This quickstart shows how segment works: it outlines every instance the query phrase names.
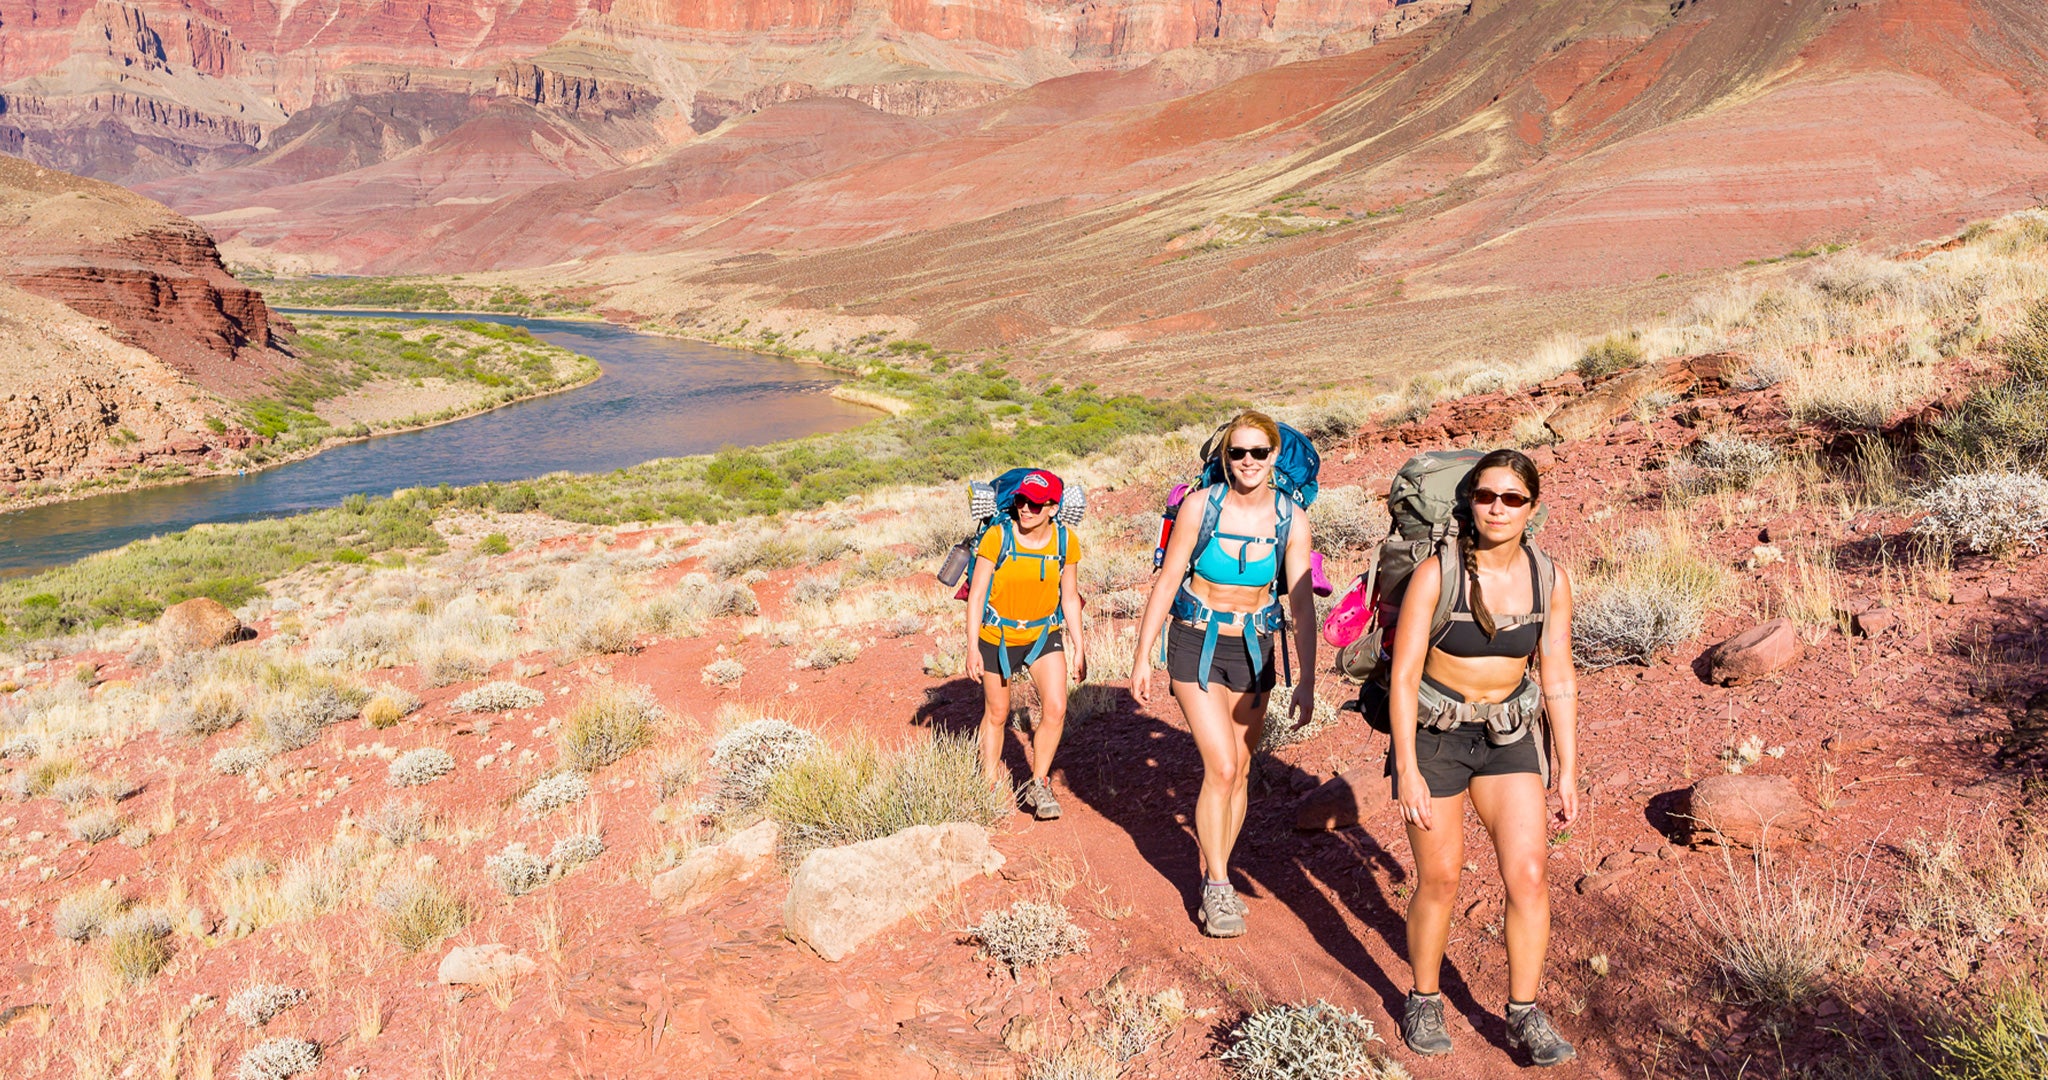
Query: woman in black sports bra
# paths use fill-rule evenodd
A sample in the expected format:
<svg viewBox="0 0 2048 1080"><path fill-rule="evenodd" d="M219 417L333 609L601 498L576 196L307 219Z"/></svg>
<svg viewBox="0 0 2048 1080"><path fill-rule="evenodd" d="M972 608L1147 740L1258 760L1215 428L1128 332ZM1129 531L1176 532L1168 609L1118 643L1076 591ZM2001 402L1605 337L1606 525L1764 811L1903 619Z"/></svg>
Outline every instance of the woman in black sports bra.
<svg viewBox="0 0 2048 1080"><path fill-rule="evenodd" d="M1433 557L1415 567L1394 629L1388 700L1393 746L1388 765L1416 864L1417 882L1407 915L1407 944L1415 982L1404 1007L1403 1036L1411 1051L1431 1055L1451 1052L1438 982L1464 857L1463 817L1468 800L1492 838L1507 894L1505 929L1509 974L1507 1021L1511 1043L1526 1048L1534 1065L1555 1065L1575 1053L1535 1003L1549 937L1545 768L1553 764L1561 805L1552 820L1566 825L1578 815L1574 671L1571 654L1571 582L1526 540L1541 486L1534 463L1516 450L1497 450L1483 457L1464 481L1456 568ZM1443 588L1457 589L1452 617L1432 639L1432 619Z"/></svg>

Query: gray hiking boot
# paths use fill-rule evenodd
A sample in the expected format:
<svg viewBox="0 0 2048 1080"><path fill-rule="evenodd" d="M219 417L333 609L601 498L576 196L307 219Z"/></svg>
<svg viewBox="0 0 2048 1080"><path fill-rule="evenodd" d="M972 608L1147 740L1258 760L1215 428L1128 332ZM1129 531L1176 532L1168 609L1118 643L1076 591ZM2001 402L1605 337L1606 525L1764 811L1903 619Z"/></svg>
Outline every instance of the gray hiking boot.
<svg viewBox="0 0 2048 1080"><path fill-rule="evenodd" d="M1061 817L1062 812L1059 803L1047 782L1043 780L1033 780L1024 787L1023 802L1033 813L1037 820L1055 820Z"/></svg>
<svg viewBox="0 0 2048 1080"><path fill-rule="evenodd" d="M1510 1045L1527 1048L1533 1065L1546 1067L1562 1063L1575 1058L1575 1050L1555 1029L1540 1008L1533 1006L1525 1010L1509 1010L1507 1022Z"/></svg>
<svg viewBox="0 0 2048 1080"><path fill-rule="evenodd" d="M1244 916L1246 908L1231 886L1205 883L1202 892L1202 903L1197 915L1205 933L1210 937L1229 938L1241 936L1247 931Z"/></svg>
<svg viewBox="0 0 2048 1080"><path fill-rule="evenodd" d="M1444 1006L1441 994L1425 997L1411 992L1405 999L1401 1028L1404 1041L1410 1050L1423 1056L1436 1056L1451 1053L1453 1046L1445 1026Z"/></svg>

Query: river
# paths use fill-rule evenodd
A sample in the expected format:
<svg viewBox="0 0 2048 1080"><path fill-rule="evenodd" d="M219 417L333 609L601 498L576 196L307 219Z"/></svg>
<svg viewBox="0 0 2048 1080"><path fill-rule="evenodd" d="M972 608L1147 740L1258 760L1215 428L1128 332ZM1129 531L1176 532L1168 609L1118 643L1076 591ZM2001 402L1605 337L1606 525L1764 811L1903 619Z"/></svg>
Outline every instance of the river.
<svg viewBox="0 0 2048 1080"><path fill-rule="evenodd" d="M438 426L346 444L270 470L97 496L0 514L0 576L58 565L141 538L182 530L198 523L257 519L334 506L351 494L385 495L398 488L520 480L555 472L601 473L659 458L697 454L846 429L876 418L875 411L836 400L827 394L834 381L815 368L768 356L635 332L605 323L530 319L507 316L279 309L284 313L485 321L524 327L540 339L598 360L604 375L590 384Z"/></svg>

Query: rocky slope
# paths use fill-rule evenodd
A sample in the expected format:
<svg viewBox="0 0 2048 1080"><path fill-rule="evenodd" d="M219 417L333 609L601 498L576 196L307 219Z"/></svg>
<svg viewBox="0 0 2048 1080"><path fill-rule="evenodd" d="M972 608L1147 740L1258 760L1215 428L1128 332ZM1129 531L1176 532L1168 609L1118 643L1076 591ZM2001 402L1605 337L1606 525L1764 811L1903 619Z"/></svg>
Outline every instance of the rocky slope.
<svg viewBox="0 0 2048 1080"><path fill-rule="evenodd" d="M61 480L142 464L193 463L215 451L248 445L248 434L225 424L234 400L259 392L267 380L296 369L296 362L277 347L274 320L261 297L225 272L210 237L194 223L124 189L0 156L0 284L5 286L8 333L1 336L0 393L6 400L4 481Z"/></svg>

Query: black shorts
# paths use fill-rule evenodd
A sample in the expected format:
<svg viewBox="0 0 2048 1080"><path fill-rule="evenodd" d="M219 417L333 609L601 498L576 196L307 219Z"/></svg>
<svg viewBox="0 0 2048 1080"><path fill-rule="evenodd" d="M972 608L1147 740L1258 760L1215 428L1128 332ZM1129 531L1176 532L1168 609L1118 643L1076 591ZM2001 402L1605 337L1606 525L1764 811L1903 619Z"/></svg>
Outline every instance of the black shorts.
<svg viewBox="0 0 2048 1080"><path fill-rule="evenodd" d="M1433 798L1445 798L1459 795L1467 790L1472 777L1526 773L1540 775L1542 771L1538 733L1532 730L1511 745L1495 746L1488 744L1485 723L1465 723L1442 733L1419 727L1416 733L1416 751L1418 766ZM1394 779L1395 795L1398 799L1398 777L1393 753L1390 748L1384 775Z"/></svg>
<svg viewBox="0 0 2048 1080"><path fill-rule="evenodd" d="M1245 642L1240 637L1218 634L1207 677L1211 686L1219 685L1236 692L1268 693L1276 684L1274 637L1270 632L1258 635L1262 665L1255 673ZM1176 620L1170 624L1167 634L1167 668L1173 682L1199 683L1199 669L1205 631Z"/></svg>
<svg viewBox="0 0 2048 1080"><path fill-rule="evenodd" d="M1028 669L1026 658L1037 643L1036 639L1027 642L1002 646L983 640L979 641L979 651L986 672L1000 676L1002 672L1000 651L1008 651L1012 676ZM1039 654L1041 658L1052 653L1063 653L1063 639L1061 629L1049 630L1044 649Z"/></svg>

